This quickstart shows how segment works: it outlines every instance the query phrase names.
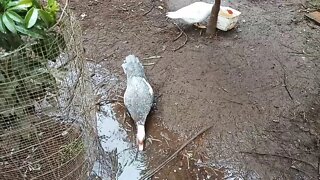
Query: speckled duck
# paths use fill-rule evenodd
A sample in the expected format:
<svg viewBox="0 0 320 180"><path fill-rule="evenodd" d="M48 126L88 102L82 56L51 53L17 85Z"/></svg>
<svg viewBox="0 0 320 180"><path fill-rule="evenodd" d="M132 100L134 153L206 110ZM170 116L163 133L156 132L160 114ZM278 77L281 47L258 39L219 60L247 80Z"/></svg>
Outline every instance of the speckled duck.
<svg viewBox="0 0 320 180"><path fill-rule="evenodd" d="M128 55L125 59L122 65L124 71L127 76L127 86L124 95L124 103L131 117L134 121L136 125L137 133L136 139L137 139L138 150L141 151L144 149L145 131L145 125L146 119L148 115L153 104L154 97L154 93L152 87L148 82L145 75L144 68L137 57L133 55Z"/></svg>

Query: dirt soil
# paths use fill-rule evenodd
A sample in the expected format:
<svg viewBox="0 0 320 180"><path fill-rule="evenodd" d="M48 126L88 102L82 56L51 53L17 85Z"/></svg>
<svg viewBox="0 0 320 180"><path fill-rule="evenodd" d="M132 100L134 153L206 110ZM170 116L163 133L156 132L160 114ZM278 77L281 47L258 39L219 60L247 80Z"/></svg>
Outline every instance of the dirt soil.
<svg viewBox="0 0 320 180"><path fill-rule="evenodd" d="M210 39L204 35L204 31L191 27L183 27L184 33L177 39L181 31L171 20L166 19L165 13L191 3L191 0L179 0L166 2L161 0L92 0L88 1L72 0L71 6L82 23L84 35L84 43L88 61L97 62L107 69L106 74L113 78L106 87L111 95L123 95L126 78L121 68L122 61L128 54L136 54L146 65L146 73L158 97L156 109L148 119L147 136L160 139L148 145L144 156L147 156L149 169L157 166L178 148L185 141L204 126L214 125L211 129L191 144L179 154L177 158L156 174L153 179L296 179L319 179L320 143L319 69L320 27L305 17L306 9L305 3L298 0L289 1L281 0L274 1L246 0L223 1L222 4L229 6L242 12L237 27L229 32L219 31L214 39ZM157 59L144 59L153 56L162 56Z"/></svg>

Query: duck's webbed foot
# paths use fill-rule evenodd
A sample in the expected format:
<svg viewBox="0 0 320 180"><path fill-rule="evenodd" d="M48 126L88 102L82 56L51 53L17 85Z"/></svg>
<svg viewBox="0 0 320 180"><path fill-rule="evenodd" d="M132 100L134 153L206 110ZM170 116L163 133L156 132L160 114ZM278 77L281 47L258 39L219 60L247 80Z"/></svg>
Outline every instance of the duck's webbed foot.
<svg viewBox="0 0 320 180"><path fill-rule="evenodd" d="M206 25L201 25L200 23L197 23L193 24L193 25L200 29L206 29L207 28Z"/></svg>

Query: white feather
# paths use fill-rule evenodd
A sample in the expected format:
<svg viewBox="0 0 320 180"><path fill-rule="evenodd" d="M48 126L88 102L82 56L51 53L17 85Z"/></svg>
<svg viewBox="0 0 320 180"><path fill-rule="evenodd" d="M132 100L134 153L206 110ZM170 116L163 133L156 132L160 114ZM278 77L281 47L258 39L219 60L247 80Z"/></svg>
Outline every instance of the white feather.
<svg viewBox="0 0 320 180"><path fill-rule="evenodd" d="M146 81L147 80L143 78L143 80L146 84L148 86L149 92L153 97L153 95L154 93L152 88L150 84Z"/></svg>

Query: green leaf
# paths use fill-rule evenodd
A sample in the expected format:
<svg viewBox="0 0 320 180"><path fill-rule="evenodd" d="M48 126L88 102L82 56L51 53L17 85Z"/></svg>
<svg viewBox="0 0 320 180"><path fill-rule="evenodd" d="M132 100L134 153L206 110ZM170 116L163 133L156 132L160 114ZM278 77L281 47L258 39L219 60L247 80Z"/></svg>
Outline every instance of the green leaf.
<svg viewBox="0 0 320 180"><path fill-rule="evenodd" d="M18 14L16 12L12 11L8 10L10 11L6 11L6 13L13 21L21 23L24 23L24 19Z"/></svg>
<svg viewBox="0 0 320 180"><path fill-rule="evenodd" d="M35 25L36 21L37 21L39 9L37 9L33 7L33 8L30 9L27 13L25 19L26 24L27 28L30 28Z"/></svg>
<svg viewBox="0 0 320 180"><path fill-rule="evenodd" d="M39 1L37 0L32 0L33 6L39 9L41 8L41 5Z"/></svg>
<svg viewBox="0 0 320 180"><path fill-rule="evenodd" d="M8 13L4 13L4 16L3 14L2 20L4 24L7 28L7 29L13 33L15 33L16 35L17 32L15 28L15 26L14 21L6 14Z"/></svg>
<svg viewBox="0 0 320 180"><path fill-rule="evenodd" d="M6 33L6 30L4 24L2 20L2 14L0 14L0 32L5 33Z"/></svg>
<svg viewBox="0 0 320 180"><path fill-rule="evenodd" d="M11 1L11 3L9 3L10 7L8 10L28 10L26 9L32 6L32 0L20 0L18 1Z"/></svg>
<svg viewBox="0 0 320 180"><path fill-rule="evenodd" d="M55 15L57 11L58 13L59 10L59 5L57 1L58 0L48 0L47 7L46 7L48 10L49 11Z"/></svg>
<svg viewBox="0 0 320 180"><path fill-rule="evenodd" d="M10 7L12 7L18 5L19 1L11 1L5 6Z"/></svg>
<svg viewBox="0 0 320 180"><path fill-rule="evenodd" d="M32 37L35 38L37 38L42 39L43 37L41 34L37 33L34 31L30 30L26 28L22 25L16 25L16 30L21 33Z"/></svg>
<svg viewBox="0 0 320 180"><path fill-rule="evenodd" d="M45 23L48 28L51 24L54 24L55 20L51 15L51 14L43 10L39 10L39 14L41 18Z"/></svg>

